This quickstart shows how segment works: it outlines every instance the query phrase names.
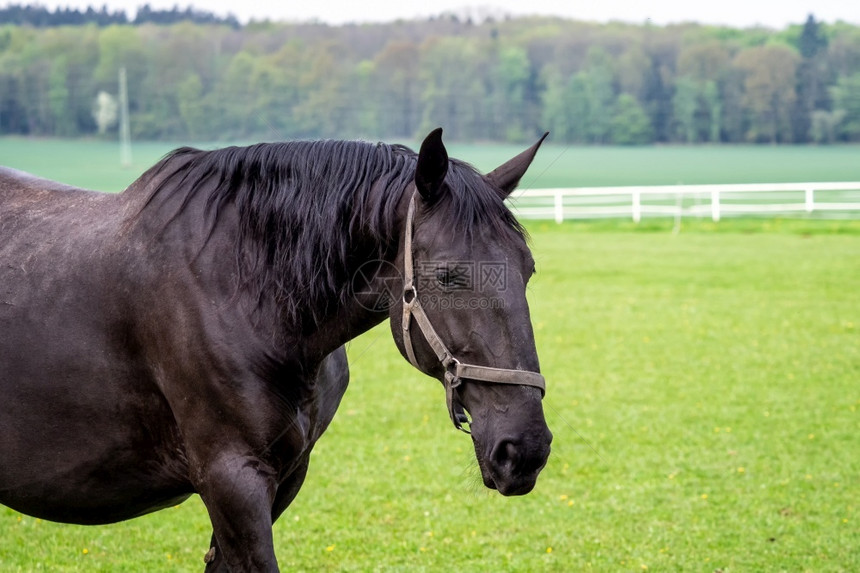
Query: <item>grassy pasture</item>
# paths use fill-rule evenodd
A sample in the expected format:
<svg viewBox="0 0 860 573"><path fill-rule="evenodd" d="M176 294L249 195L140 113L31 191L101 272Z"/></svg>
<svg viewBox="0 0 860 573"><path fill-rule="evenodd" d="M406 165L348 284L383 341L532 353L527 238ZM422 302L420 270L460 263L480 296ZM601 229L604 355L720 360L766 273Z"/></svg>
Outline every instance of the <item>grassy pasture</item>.
<svg viewBox="0 0 860 573"><path fill-rule="evenodd" d="M860 146L725 146L585 147L554 145L551 140L544 146L522 183L523 187L549 188L554 187L693 184L706 183L760 183L814 181L855 181L860 179ZM0 165L20 169L67 183L105 191L120 191L167 152L182 144L163 142L142 142L133 144L133 165L125 170L119 166L119 152L117 143L94 140L45 140L0 137ZM487 172L522 150L524 146L490 144L472 145L450 144L450 155L470 162ZM225 145L206 143L199 146L209 148ZM415 141L406 143L417 149Z"/></svg>
<svg viewBox="0 0 860 573"><path fill-rule="evenodd" d="M440 385L414 371L397 353L385 324L349 344L353 380L337 417L316 448L306 486L275 528L276 546L283 569L302 571L848 571L860 570L860 308L860 240L853 225L842 229L829 222L770 222L688 223L678 236L667 232L671 225L623 223L528 223L538 268L529 293L542 367L549 386L544 407L555 437L553 453L535 491L523 498L504 498L482 489L468 438L450 428ZM200 571L210 529L203 505L195 498L180 507L116 525L97 528L51 524L0 507L0 571ZM65 176L43 174L96 188L114 179L88 174L90 159L54 142L41 142L64 157L78 157ZM8 140L0 140L0 164L40 171L7 161ZM455 148L451 153L489 167ZM822 173L811 171L804 179L822 179ZM857 179L850 171L833 179Z"/></svg>

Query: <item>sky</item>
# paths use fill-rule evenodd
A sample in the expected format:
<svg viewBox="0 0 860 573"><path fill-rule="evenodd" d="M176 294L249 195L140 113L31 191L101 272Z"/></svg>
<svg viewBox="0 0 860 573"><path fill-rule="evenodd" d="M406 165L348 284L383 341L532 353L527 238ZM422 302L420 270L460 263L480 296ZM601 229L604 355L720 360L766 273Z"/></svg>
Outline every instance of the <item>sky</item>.
<svg viewBox="0 0 860 573"><path fill-rule="evenodd" d="M704 2L692 0L451 0L320 0L314 1L300 0L120 0L41 0L40 4L53 8L60 6L84 7L91 4L97 6L105 4L111 9L124 9L131 18L138 6L148 2L153 8L172 8L177 3L182 9L190 3L196 8L224 15L230 12L244 22L253 19L300 21L317 20L332 24L359 22L380 22L430 16L451 11L462 13L526 15L532 14L561 16L574 19L602 22L613 20L637 23L649 21L659 25L681 22L694 22L745 27L760 25L780 29L791 23L802 23L811 12L819 21L832 22L839 20L860 24L860 0L723 0ZM27 3L26 0L0 0L0 5Z"/></svg>

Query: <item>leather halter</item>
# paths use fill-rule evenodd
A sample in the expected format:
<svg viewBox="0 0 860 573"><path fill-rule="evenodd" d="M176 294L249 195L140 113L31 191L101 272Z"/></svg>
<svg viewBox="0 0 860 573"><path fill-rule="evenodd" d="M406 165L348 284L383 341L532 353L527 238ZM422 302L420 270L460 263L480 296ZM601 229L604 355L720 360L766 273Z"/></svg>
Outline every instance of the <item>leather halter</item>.
<svg viewBox="0 0 860 573"><path fill-rule="evenodd" d="M420 370L414 351L410 330L413 315L421 332L445 370L443 384L446 391L446 402L452 422L458 430L469 433L461 424L470 422L461 404L454 402L454 390L462 384L463 379L501 384L533 386L540 389L542 397L545 392L545 379L540 373L521 370L497 368L462 363L453 356L437 334L420 302L414 279L412 239L417 190L412 193L408 209L404 249L404 282L402 327L403 341L408 359L413 366Z"/></svg>

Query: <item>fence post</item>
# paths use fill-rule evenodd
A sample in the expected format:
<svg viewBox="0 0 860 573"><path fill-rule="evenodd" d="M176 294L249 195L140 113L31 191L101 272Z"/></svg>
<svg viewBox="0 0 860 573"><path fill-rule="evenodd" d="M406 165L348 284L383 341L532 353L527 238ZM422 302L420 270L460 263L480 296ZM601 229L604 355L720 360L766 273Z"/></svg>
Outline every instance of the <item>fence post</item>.
<svg viewBox="0 0 860 573"><path fill-rule="evenodd" d="M719 191L713 190L711 193L711 208L712 220L717 223L720 219L720 198Z"/></svg>
<svg viewBox="0 0 860 573"><path fill-rule="evenodd" d="M810 187L805 189L805 209L807 213L811 213L814 209L814 189Z"/></svg>
<svg viewBox="0 0 860 573"><path fill-rule="evenodd" d="M556 191L554 195L554 210L555 222L559 224L563 222L564 215L563 208L563 196L561 191Z"/></svg>
<svg viewBox="0 0 860 573"><path fill-rule="evenodd" d="M635 223L639 223L641 219L641 196L640 191L636 190L631 192L632 200L632 218Z"/></svg>

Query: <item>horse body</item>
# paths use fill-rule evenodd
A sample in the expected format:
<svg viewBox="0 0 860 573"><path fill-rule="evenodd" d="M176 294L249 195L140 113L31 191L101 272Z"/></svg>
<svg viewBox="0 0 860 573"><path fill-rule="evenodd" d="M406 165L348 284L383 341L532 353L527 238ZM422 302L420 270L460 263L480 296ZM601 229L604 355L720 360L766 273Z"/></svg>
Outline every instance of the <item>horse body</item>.
<svg viewBox="0 0 860 573"><path fill-rule="evenodd" d="M266 145L209 152L181 149L151 169L120 195L96 194L0 168L0 503L32 515L60 522L98 524L127 519L179 503L193 493L200 493L214 525L207 570L277 571L271 526L300 490L312 448L331 421L349 382L344 343L390 316L399 322L398 309L367 307L348 285L363 263L372 262L377 269L362 285L373 290L403 280L387 271L403 265L405 208L420 194L414 250L425 266L436 257L505 260L506 285L493 293L506 305L480 315L469 311L480 292L448 292L461 309L447 317L428 307L440 333L458 356L475 364L500 365L510 379L539 368L523 290L534 264L498 193L510 193L528 166L538 147L497 171L489 183L465 165L450 166L438 131L430 135L418 157L406 148L381 148L335 143ZM504 388L477 382L453 385L445 362L437 363L422 331L408 328L412 364L445 383L451 411L472 413L473 441L485 483L507 495L528 493L547 459L551 436L544 422L538 389L507 382ZM420 268L415 281L425 285L435 271ZM394 341L406 357L402 333L393 327ZM447 196L458 192L467 209ZM484 198L470 197L475 186Z"/></svg>
<svg viewBox="0 0 860 573"><path fill-rule="evenodd" d="M0 326L0 384L4 398L0 403L0 453L0 502L26 513L55 521L92 524L118 521L174 505L196 491L190 473L187 434L204 433L198 440L218 446L229 445L229 438L213 435L229 425L200 428L191 421L247 413L247 419L233 421L245 428L271 423L271 427L257 429L273 450L287 447L291 464L276 468L281 483L295 471L333 415L348 379L344 350L339 350L317 369L323 379L318 385L282 380L285 386L308 390L286 402L272 399L272 393L237 377L255 357L249 320L226 298L202 297L193 275L219 255L217 243L191 267L183 254L164 256L171 248L187 251L194 238L165 236L153 245L145 219L130 226L124 217L140 200L134 192L113 196L61 186L7 170L0 171ZM229 375L229 388L220 386ZM41 451L34 444L47 444Z"/></svg>
<svg viewBox="0 0 860 573"><path fill-rule="evenodd" d="M0 468L0 501L28 513L53 520L95 522L123 519L125 501L116 489L136 492L136 478L149 479L142 464L128 462L147 454L135 451L138 446L145 448L147 427L166 427L169 413L148 384L139 360L112 335L124 328L114 307L122 301L105 291L120 283L121 267L104 263L115 258L110 238L117 235L117 222L109 216L119 206L120 197L52 186L8 172L0 173L0 221L2 228L0 255L0 381L5 399L0 403L1 442L4 462ZM174 492L162 496L166 501L180 494L175 484L164 484ZM139 501L131 503L130 515L143 512ZM34 437L48 448L34 450Z"/></svg>

